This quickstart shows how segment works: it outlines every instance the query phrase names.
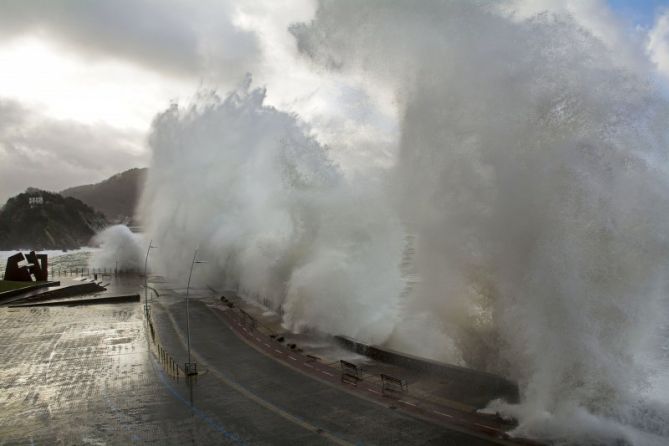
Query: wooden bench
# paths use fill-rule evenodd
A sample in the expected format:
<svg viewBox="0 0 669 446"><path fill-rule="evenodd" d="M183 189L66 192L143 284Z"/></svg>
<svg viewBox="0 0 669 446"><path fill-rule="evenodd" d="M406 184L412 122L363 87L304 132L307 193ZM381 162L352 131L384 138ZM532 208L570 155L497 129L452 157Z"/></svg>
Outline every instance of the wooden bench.
<svg viewBox="0 0 669 446"><path fill-rule="evenodd" d="M354 364L340 359L341 373L341 383L346 383L347 382L357 386L357 383L363 379L363 373L361 368Z"/></svg>
<svg viewBox="0 0 669 446"><path fill-rule="evenodd" d="M408 384L405 380L393 377L389 375L384 374L380 374L382 381L382 392L384 395L387 391L394 392L408 392Z"/></svg>

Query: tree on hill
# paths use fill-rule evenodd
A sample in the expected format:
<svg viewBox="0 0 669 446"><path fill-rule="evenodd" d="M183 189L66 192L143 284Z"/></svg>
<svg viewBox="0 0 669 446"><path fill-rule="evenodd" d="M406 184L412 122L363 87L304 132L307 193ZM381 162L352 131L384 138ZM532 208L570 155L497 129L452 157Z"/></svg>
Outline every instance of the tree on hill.
<svg viewBox="0 0 669 446"><path fill-rule="evenodd" d="M77 199L70 197L64 197L59 194L29 188L27 191L9 199L0 211L0 250L27 249L43 250L48 249L72 249L87 245L96 232L109 225L104 215Z"/></svg>
<svg viewBox="0 0 669 446"><path fill-rule="evenodd" d="M61 191L61 195L76 198L104 214L109 221L113 223L135 224L135 210L144 185L148 168L134 168L113 176L99 183L74 187Z"/></svg>

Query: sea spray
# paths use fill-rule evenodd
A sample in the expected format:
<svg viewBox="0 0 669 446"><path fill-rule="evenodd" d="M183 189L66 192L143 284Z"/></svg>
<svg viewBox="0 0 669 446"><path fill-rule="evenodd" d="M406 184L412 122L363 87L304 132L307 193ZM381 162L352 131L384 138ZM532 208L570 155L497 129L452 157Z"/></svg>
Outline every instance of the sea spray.
<svg viewBox="0 0 669 446"><path fill-rule="evenodd" d="M346 178L299 118L263 105L265 91L250 89L249 81L225 99L204 92L189 107L175 105L156 119L150 141L154 156L142 208L146 230L162 248L158 261L170 277L185 279L194 249L210 263L196 268L196 282L237 288L248 299L269 299L290 329L313 327L501 373L520 381L522 404L492 403L490 409L516 416L521 423L515 433L559 442L661 444L669 437L666 402L654 388L653 374L659 369L655 338L666 319L668 237L665 221L669 214L666 153L668 106L649 78L616 62L614 52L567 16L544 14L524 20L511 20L484 2L424 2L420 4L323 1L313 23L292 27L300 51L327 67L365 74L377 86L395 91L401 135L396 165L385 178L361 182ZM407 237L413 239L411 262L417 278L408 290L401 269Z"/></svg>
<svg viewBox="0 0 669 446"><path fill-rule="evenodd" d="M93 240L94 244L99 246L100 249L95 251L89 260L89 267L96 269L140 271L143 266L143 257L142 253L144 244L142 236L134 233L126 225L115 225L107 228L96 235Z"/></svg>
<svg viewBox="0 0 669 446"><path fill-rule="evenodd" d="M273 309L283 312L285 325L296 330L313 328L331 333L345 334L379 344L388 337L400 312L400 294L404 285L399 273L399 260L403 246L403 232L398 220L373 178L351 182L329 158L327 149L310 136L310 129L295 116L264 105L265 90L250 88L251 77L224 99L211 92L201 92L189 106L174 106L156 118L150 139L153 158L140 208L146 231L159 247L161 255L154 260L170 278L185 280L194 250L209 263L196 266L194 283L237 289L246 298L269 302Z"/></svg>
<svg viewBox="0 0 669 446"><path fill-rule="evenodd" d="M666 322L669 269L669 191L667 164L669 106L648 76L616 63L616 53L566 15L544 13L525 20L512 20L486 2L452 1L422 3L322 1L313 22L292 27L302 53L331 69L360 73L395 91L399 108L401 135L399 155L390 181L397 212L416 241L414 261L419 280L408 298L396 328L404 348L419 344L432 333L444 332L452 342L441 347L454 359L519 380L523 400L517 407L496 401L490 408L515 415L520 421L516 434L563 442L607 444L618 440L636 444L663 444L669 436L667 403L654 396L649 380L660 368L653 340ZM422 326L411 321L419 314L430 315Z"/></svg>

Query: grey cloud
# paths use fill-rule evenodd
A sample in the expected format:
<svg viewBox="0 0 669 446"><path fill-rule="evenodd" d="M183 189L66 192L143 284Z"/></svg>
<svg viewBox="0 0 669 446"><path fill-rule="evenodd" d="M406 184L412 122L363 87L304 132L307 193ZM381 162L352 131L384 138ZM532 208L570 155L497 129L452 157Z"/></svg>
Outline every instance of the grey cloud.
<svg viewBox="0 0 669 446"><path fill-rule="evenodd" d="M136 131L128 131L101 124L95 126L47 118L34 111L24 107L19 102L0 99L0 203L30 186L57 191L67 187L99 181L117 172L146 164L146 155L142 148L144 135Z"/></svg>
<svg viewBox="0 0 669 446"><path fill-rule="evenodd" d="M18 125L24 121L26 110L22 105L15 101L4 101L0 100L0 132L3 132L8 129Z"/></svg>
<svg viewBox="0 0 669 446"><path fill-rule="evenodd" d="M7 0L0 7L0 34L9 37L32 33L41 33L90 57L114 57L124 59L175 75L187 76L232 78L252 69L258 52L258 46L255 34L238 28L232 22L235 9L231 2L227 1L131 0L95 1L39 0L27 2L23 0Z"/></svg>

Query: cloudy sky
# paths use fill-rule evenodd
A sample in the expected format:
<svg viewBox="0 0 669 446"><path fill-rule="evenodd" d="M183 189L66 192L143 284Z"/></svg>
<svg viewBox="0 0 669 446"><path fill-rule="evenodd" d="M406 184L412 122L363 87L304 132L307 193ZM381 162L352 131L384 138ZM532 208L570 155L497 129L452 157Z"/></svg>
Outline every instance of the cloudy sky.
<svg viewBox="0 0 669 446"><path fill-rule="evenodd" d="M336 148L342 162L371 154L357 149L371 139L386 139L392 145L394 133L391 99L361 79L345 78L313 66L297 53L295 41L287 29L292 23L309 21L317 8L316 0L291 0L283 3L272 0L123 0L105 1L49 0L3 0L0 7L0 203L30 186L53 190L99 181L110 175L132 167L148 165L150 157L145 142L153 117L174 102L187 102L200 87L215 88L225 93L239 83L247 72L253 74L255 85L267 86L269 104L297 113L313 126L320 139ZM659 78L669 85L669 0L508 0L509 5L520 15L532 15L546 9L565 11L575 16L581 25L607 43L620 48L620 55L631 64L653 64ZM372 154L381 165L386 161L384 153Z"/></svg>

